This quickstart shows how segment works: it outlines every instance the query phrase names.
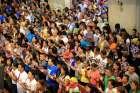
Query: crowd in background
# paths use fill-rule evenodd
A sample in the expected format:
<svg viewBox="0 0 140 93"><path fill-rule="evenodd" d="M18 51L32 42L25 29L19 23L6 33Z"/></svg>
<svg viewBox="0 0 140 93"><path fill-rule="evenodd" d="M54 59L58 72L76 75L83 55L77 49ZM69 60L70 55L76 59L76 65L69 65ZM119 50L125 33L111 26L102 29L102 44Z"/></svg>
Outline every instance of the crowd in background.
<svg viewBox="0 0 140 93"><path fill-rule="evenodd" d="M138 30L132 27L132 34L128 34L125 28L121 28L119 21L112 29L108 22L108 11L107 0L79 0L74 4L72 8L67 7L62 10L53 10L51 9L47 0L1 0L0 21L0 67L1 71L0 78L1 83L0 86L0 93L3 91L3 93L140 93L140 77L139 79L140 71L140 34Z"/></svg>

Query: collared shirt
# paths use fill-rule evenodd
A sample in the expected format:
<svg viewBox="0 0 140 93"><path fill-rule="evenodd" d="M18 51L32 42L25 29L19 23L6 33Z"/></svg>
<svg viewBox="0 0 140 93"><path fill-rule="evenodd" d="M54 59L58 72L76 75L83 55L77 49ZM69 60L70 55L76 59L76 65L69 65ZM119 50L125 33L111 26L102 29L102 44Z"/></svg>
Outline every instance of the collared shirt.
<svg viewBox="0 0 140 93"><path fill-rule="evenodd" d="M22 83L25 83L28 77L28 75L24 70L21 74L17 68L14 72L14 73L18 80L19 81ZM17 84L17 92L20 93L24 93L25 91L19 83L14 81L15 82L12 82Z"/></svg>
<svg viewBox="0 0 140 93"><path fill-rule="evenodd" d="M27 79L26 84L28 89L29 89L34 92L36 91L37 86L37 82L34 78L33 80ZM30 93L28 90L27 93Z"/></svg>

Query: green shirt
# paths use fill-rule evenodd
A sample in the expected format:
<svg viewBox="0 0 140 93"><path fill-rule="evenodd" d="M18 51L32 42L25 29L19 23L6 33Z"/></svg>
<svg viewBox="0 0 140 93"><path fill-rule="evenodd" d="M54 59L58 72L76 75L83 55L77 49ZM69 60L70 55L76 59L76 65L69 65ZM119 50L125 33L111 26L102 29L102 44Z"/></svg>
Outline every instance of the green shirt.
<svg viewBox="0 0 140 93"><path fill-rule="evenodd" d="M105 91L108 86L108 81L111 79L115 80L115 77L113 75L110 79L108 76L105 76L104 81L104 87L105 85L104 90L105 88Z"/></svg>

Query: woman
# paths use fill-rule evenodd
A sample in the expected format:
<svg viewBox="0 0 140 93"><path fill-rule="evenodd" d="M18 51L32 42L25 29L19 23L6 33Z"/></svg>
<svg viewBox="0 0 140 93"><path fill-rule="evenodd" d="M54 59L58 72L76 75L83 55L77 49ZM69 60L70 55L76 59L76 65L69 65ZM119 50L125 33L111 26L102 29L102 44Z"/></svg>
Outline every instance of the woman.
<svg viewBox="0 0 140 93"><path fill-rule="evenodd" d="M130 89L129 93L140 93L140 86L138 82L136 81L131 81L130 85L131 87L131 91Z"/></svg>
<svg viewBox="0 0 140 93"><path fill-rule="evenodd" d="M80 73L81 75L81 79L80 80L82 85L84 85L90 82L88 78L87 72L88 74L88 72L86 68L86 65L84 65L80 72L82 73Z"/></svg>
<svg viewBox="0 0 140 93"><path fill-rule="evenodd" d="M90 83L93 85L97 86L97 83L100 81L101 77L100 73L98 69L98 65L94 63L90 66L92 67L88 74L88 76L90 79Z"/></svg>
<svg viewBox="0 0 140 93"><path fill-rule="evenodd" d="M120 76L121 67L120 63L114 63L113 66L113 75L116 77Z"/></svg>

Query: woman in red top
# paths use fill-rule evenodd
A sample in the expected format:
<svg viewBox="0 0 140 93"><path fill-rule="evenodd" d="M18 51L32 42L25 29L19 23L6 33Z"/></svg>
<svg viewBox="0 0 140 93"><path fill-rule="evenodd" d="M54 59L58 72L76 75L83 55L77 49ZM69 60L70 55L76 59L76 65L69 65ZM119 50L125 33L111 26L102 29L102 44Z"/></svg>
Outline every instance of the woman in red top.
<svg viewBox="0 0 140 93"><path fill-rule="evenodd" d="M92 64L91 68L92 67L91 71L89 71L89 75L88 73L90 80L90 82L91 84L96 86L101 77L100 74L99 70L97 69L97 65L95 64L96 63Z"/></svg>

